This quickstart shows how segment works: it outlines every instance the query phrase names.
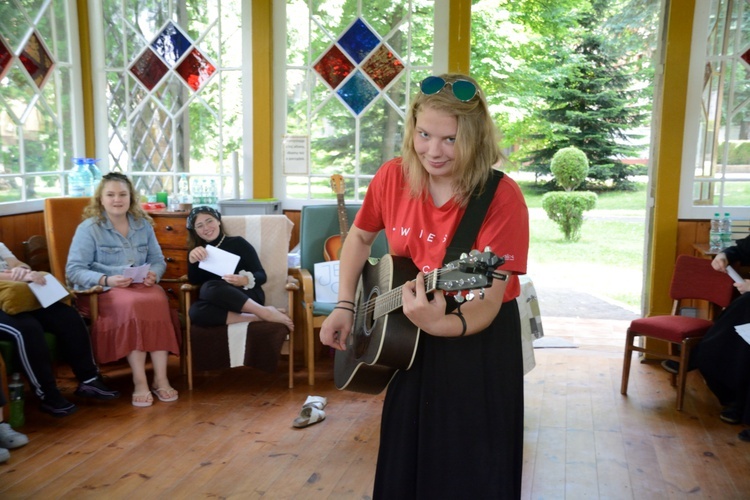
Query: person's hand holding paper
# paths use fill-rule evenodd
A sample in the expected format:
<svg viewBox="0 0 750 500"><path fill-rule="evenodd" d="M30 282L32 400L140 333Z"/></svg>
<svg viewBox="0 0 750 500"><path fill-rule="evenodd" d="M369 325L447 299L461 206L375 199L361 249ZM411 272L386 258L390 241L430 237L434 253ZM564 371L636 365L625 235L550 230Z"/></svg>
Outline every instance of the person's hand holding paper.
<svg viewBox="0 0 750 500"><path fill-rule="evenodd" d="M208 253L208 257L199 263L199 268L200 268L215 274L221 277L228 275L233 274L240 259L239 256L216 247L207 244L206 249Z"/></svg>

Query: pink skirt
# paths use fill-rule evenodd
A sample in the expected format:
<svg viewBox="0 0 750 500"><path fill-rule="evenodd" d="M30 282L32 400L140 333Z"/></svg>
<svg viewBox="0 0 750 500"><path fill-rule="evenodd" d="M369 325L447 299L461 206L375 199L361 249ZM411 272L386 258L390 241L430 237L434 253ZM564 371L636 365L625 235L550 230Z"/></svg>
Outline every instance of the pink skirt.
<svg viewBox="0 0 750 500"><path fill-rule="evenodd" d="M168 296L160 286L147 286L135 283L127 288L113 288L98 295L98 317L92 328L92 345L96 361L100 363L113 362L125 357L134 350L147 352L160 351L167 351L173 354L179 354L180 327L177 313L169 308ZM88 296L78 298L79 309L84 316L90 315Z"/></svg>

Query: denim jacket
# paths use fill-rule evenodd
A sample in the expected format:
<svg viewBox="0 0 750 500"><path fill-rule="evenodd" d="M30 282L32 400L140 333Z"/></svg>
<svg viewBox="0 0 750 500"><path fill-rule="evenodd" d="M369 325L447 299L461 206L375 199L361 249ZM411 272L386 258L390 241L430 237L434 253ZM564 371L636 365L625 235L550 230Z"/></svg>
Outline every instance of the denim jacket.
<svg viewBox="0 0 750 500"><path fill-rule="evenodd" d="M75 290L84 290L99 284L103 275L122 275L124 267L139 266L149 262L151 271L156 273L158 281L166 270L166 262L151 225L144 219L136 220L128 213L129 228L128 237L123 237L113 226L108 218L99 223L96 218L90 218L82 222L77 228L70 247L66 269L66 278L73 285Z"/></svg>

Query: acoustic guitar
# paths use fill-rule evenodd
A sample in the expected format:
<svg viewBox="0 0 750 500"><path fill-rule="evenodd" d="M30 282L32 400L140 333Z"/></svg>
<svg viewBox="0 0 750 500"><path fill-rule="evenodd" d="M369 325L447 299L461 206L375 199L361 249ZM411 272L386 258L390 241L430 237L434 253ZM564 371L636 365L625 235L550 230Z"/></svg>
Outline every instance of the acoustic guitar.
<svg viewBox="0 0 750 500"><path fill-rule="evenodd" d="M324 257L326 261L339 260L341 249L343 245L349 229L348 217L346 209L344 196L345 192L345 186L343 176L339 174L333 174L330 179L331 187L337 198L337 205L339 226L340 234L331 236L327 238L324 244Z"/></svg>
<svg viewBox="0 0 750 500"><path fill-rule="evenodd" d="M418 270L409 258L387 255L374 264L366 263L358 287L355 301L356 307L353 332L347 337L346 350L335 351L334 368L334 380L337 388L376 395L385 389L398 370L409 370L415 357L420 331L401 311L403 285L394 288L394 284L403 283L417 275ZM488 251L481 253L475 250L469 254L425 275L425 288L428 293L438 290L452 291L473 290L491 286L495 269L504 263L504 259Z"/></svg>

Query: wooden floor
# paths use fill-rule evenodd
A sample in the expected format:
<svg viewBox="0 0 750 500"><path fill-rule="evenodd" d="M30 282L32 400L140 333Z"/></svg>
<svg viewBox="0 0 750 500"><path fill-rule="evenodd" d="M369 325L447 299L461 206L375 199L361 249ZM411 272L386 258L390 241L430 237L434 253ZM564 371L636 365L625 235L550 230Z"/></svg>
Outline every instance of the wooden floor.
<svg viewBox="0 0 750 500"><path fill-rule="evenodd" d="M113 402L81 402L78 414L58 420L40 413L33 399L26 402L28 446L12 451L12 459L0 467L0 498L139 498L369 498L372 491L382 397L337 391L333 386L330 358L319 362L318 383L313 389L305 384L306 374L300 371L295 389L287 390L284 369L274 376L243 368L199 375L192 395L185 390L176 361L169 366L175 387L182 389L178 403L156 403L150 408L133 408L129 402L131 386L127 369L109 366L105 371L111 384L126 394ZM634 362L628 398L619 394L625 321L544 318L545 335L565 338L579 346L575 348L535 350L536 366L525 378L525 405L526 409L523 499L604 498L615 499L750 498L750 444L736 439L741 427L724 424L718 419L719 406L696 372L690 374L684 412L674 411L675 395L668 376L658 364ZM291 425L308 393L329 397L326 421L305 429L294 429ZM74 390L74 382L63 368L59 384L69 393Z"/></svg>

